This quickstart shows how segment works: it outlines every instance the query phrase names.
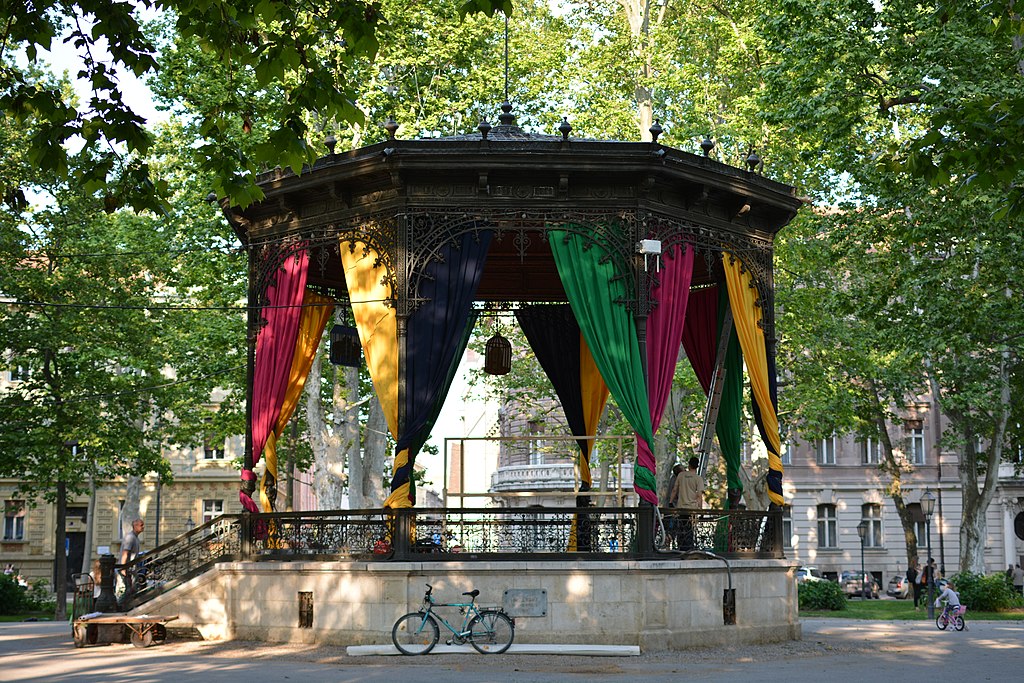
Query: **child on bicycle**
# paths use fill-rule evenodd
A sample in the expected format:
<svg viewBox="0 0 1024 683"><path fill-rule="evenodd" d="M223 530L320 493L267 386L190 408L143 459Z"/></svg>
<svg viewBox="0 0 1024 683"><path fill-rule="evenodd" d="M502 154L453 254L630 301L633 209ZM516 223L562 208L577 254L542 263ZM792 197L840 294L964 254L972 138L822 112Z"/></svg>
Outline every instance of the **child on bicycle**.
<svg viewBox="0 0 1024 683"><path fill-rule="evenodd" d="M946 599L947 607L950 611L954 611L960 608L961 605L959 595L955 590L955 587L951 582L946 584L942 592L937 597L934 603L935 608L941 607L941 601Z"/></svg>

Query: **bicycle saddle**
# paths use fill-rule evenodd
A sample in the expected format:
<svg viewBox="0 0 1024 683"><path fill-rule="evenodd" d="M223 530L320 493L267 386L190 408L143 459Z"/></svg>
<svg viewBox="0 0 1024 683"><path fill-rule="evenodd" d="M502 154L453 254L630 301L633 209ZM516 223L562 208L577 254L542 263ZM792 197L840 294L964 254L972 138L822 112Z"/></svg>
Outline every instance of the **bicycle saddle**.
<svg viewBox="0 0 1024 683"><path fill-rule="evenodd" d="M479 595L480 591L478 589L474 589L474 590L467 592L463 592L462 595L469 596L473 598L475 598Z"/></svg>

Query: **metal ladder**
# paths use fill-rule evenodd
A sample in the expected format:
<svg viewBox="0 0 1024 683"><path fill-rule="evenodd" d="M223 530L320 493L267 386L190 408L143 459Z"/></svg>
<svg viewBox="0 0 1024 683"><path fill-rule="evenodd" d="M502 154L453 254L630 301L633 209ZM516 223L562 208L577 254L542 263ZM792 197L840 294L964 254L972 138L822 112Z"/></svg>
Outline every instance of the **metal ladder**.
<svg viewBox="0 0 1024 683"><path fill-rule="evenodd" d="M700 444L698 448L700 462L698 472L702 478L705 474L708 454L711 449L717 421L726 372L725 361L733 326L733 318L731 310L727 308L724 317L717 351L714 371L709 389L708 398L702 427Z"/></svg>

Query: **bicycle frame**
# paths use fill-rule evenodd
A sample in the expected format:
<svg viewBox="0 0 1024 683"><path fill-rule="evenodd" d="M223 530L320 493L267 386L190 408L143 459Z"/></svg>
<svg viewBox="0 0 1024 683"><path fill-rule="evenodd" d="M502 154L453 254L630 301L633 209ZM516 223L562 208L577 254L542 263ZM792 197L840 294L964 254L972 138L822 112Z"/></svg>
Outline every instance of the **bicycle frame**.
<svg viewBox="0 0 1024 683"><path fill-rule="evenodd" d="M470 632L468 628L469 622L476 616L480 614L480 610L475 604L475 597L468 603L436 603L429 591L424 598L424 608L420 610L425 615L429 614L442 624L455 636L459 638L464 638L468 636ZM434 612L434 607L460 607L460 613L465 614L460 631L454 628L444 616L438 612Z"/></svg>

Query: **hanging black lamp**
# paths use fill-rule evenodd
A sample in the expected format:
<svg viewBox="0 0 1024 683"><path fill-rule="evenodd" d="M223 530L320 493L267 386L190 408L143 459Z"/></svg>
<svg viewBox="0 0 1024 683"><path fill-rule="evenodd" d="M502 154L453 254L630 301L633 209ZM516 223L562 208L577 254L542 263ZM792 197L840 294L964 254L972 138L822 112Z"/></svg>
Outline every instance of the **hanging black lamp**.
<svg viewBox="0 0 1024 683"><path fill-rule="evenodd" d="M331 364L352 367L358 367L361 362L361 346L356 328L342 325L333 325L330 334L330 350L329 355Z"/></svg>
<svg viewBox="0 0 1024 683"><path fill-rule="evenodd" d="M484 371L489 374L496 375L501 375L508 374L511 369L511 345L509 341L500 334L500 332L496 332L487 342L485 348L485 354Z"/></svg>

